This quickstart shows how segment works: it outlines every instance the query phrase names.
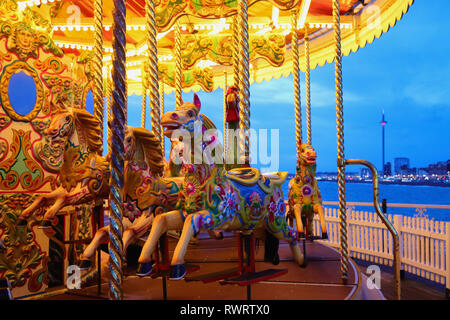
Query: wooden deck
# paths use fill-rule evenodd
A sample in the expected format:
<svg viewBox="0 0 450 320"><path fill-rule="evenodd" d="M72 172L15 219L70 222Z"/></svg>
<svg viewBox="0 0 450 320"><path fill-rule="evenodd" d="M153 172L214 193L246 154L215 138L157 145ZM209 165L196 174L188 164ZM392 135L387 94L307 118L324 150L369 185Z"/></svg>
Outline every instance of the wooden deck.
<svg viewBox="0 0 450 320"><path fill-rule="evenodd" d="M263 262L264 250L262 246L256 252L256 271L268 269L288 269L287 273L279 277L251 285L251 299L256 300L340 300L357 298L360 290L360 275L357 267L352 263L349 269L349 278L347 284L343 284L341 278L339 253L335 250L316 242L312 243L306 242L308 264L305 268L301 268L294 263L291 257L289 246L285 243L280 243L279 253L281 261L277 267L269 263ZM195 276L232 268L237 266L237 240L232 234L228 234L223 240L213 240L202 234L197 245L189 245L186 262L200 266L199 270L188 275ZM217 282L205 283L198 281L173 281L167 280L167 300L247 300L247 286L223 285ZM153 279L149 277L140 278L134 275L134 270L128 268L123 283L124 299L135 300L144 300L163 299L163 282L161 278ZM95 285L61 295L48 296L44 299L54 299L107 298L108 288L105 278L101 290L102 294L98 297ZM172 254L176 243L176 239L169 239L170 254Z"/></svg>

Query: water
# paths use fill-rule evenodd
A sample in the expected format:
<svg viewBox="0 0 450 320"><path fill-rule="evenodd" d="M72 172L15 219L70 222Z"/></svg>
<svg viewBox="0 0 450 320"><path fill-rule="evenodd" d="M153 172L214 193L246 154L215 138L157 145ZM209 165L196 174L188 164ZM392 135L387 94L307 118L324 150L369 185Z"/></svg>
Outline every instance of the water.
<svg viewBox="0 0 450 320"><path fill-rule="evenodd" d="M386 199L388 206L388 213L399 214L407 216L413 216L422 213L413 208L389 208L389 203L416 204L425 204L450 205L450 187L424 186L398 185L392 185L380 184L380 199ZM352 183L346 182L346 202L372 202L372 184L366 183ZM337 182L323 181L319 181L318 184L324 201L338 201L338 186ZM432 209L426 209L423 214L435 220L450 221L450 210ZM283 192L286 199L288 192L288 181L283 186ZM374 211L374 207L358 207L357 210Z"/></svg>

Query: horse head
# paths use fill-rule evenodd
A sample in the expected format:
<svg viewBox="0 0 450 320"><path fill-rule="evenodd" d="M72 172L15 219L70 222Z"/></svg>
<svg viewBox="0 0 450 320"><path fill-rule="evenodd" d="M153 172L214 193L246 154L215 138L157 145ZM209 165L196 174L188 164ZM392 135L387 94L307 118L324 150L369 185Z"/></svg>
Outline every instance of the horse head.
<svg viewBox="0 0 450 320"><path fill-rule="evenodd" d="M55 105L51 102L52 114L49 126L42 132L45 139L34 146L34 152L45 168L52 172L59 172L63 165L65 160L64 158L69 142L75 147L79 147L84 152L95 152L101 149L102 143L99 132L99 123L94 116L85 110Z"/></svg>
<svg viewBox="0 0 450 320"><path fill-rule="evenodd" d="M162 116L161 120L161 124L164 130L164 135L171 138L172 134L175 130L184 130L190 133L193 138L195 127L198 126L204 126L204 121L203 116L204 115L200 114L201 104L200 100L196 94L194 93L193 103L187 102L183 103L179 106L173 111L167 112Z"/></svg>
<svg viewBox="0 0 450 320"><path fill-rule="evenodd" d="M316 161L317 155L314 149L311 145L307 143L303 143L301 146L301 152L299 160L300 164L306 166L311 166L316 164Z"/></svg>
<svg viewBox="0 0 450 320"><path fill-rule="evenodd" d="M47 129L43 130L43 134L44 140L38 143L34 146L35 150L35 153L46 169L52 172L58 172L62 167L64 160L64 153L66 146L68 143L75 130L75 120L73 115L68 108L62 106L58 106L52 103L51 102L52 111L53 111L50 123Z"/></svg>
<svg viewBox="0 0 450 320"><path fill-rule="evenodd" d="M193 103L186 102L181 105L176 107L174 111L166 112L161 119L161 124L164 129L164 135L170 138L172 142L171 161L174 156L179 158L180 150L186 152L180 162L175 164L180 164L185 161L193 160L193 163L198 164L203 163L212 164L217 154L218 158L222 157L223 164L223 148L218 138L218 133L216 128L212 121L206 116L200 113L201 107L201 101L194 92ZM189 159L188 158L195 155L199 155L199 158ZM183 147L173 142L178 141L183 143ZM203 153L207 147L211 151Z"/></svg>

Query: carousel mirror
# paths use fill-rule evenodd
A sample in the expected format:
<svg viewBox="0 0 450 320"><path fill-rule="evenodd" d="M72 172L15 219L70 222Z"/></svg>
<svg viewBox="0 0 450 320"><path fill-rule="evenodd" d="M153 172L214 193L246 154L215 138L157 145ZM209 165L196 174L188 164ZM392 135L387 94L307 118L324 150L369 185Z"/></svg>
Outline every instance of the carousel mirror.
<svg viewBox="0 0 450 320"><path fill-rule="evenodd" d="M20 71L12 75L9 81L8 92L9 100L12 107L15 112L21 116L25 116L29 114L34 108L36 101L36 85L33 78L24 71Z"/></svg>
<svg viewBox="0 0 450 320"><path fill-rule="evenodd" d="M30 121L35 118L41 109L43 104L44 89L37 72L26 63L22 61L18 61L4 68L0 81L0 97L2 107L11 118L17 121Z"/></svg>

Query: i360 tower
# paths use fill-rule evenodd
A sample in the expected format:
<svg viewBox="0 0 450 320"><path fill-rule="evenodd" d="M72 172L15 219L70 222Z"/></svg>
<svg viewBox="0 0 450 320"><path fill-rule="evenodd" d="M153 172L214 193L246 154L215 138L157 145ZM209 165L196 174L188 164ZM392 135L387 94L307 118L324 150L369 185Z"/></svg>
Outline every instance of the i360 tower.
<svg viewBox="0 0 450 320"><path fill-rule="evenodd" d="M380 123L381 123L382 127L382 173L384 177L386 173L385 172L385 126L387 123L387 121L385 121L384 112L384 108L382 111L382 119Z"/></svg>

